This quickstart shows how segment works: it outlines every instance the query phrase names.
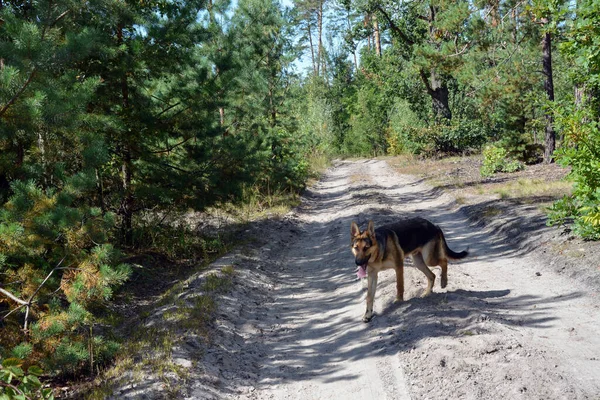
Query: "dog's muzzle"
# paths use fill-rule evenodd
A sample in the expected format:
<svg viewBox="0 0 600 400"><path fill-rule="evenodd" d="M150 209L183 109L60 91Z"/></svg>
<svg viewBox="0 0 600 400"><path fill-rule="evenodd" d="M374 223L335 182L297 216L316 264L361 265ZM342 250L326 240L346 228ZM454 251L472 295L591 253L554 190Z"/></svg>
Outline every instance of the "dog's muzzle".
<svg viewBox="0 0 600 400"><path fill-rule="evenodd" d="M355 260L356 265L358 266L362 266L366 267L367 262L368 264L369 257L366 257L362 258L356 257Z"/></svg>

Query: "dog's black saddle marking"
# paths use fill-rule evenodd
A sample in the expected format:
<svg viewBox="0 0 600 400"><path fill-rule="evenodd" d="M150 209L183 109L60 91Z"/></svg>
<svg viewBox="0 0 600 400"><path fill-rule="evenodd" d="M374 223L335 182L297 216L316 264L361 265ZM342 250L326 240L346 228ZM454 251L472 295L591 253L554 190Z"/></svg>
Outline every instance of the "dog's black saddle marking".
<svg viewBox="0 0 600 400"><path fill-rule="evenodd" d="M393 233L393 231L386 229L377 229L375 232L375 236L379 250L379 251L381 255L385 255L387 242L386 237L391 233Z"/></svg>

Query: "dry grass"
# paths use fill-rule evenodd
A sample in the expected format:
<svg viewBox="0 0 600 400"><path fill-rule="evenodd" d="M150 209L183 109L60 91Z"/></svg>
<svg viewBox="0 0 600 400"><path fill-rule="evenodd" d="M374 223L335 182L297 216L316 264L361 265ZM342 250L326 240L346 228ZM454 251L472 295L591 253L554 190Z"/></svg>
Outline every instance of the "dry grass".
<svg viewBox="0 0 600 400"><path fill-rule="evenodd" d="M520 202L545 206L571 192L572 183L564 179L569 171L555 164L545 165L540 164L528 166L523 170L512 173L499 173L490 178L482 178L479 171L481 164L481 156L457 157L452 157L441 159L422 159L412 156L400 156L387 160L399 173L414 175L424 179L430 185L449 191L457 200L460 205L480 201L482 196L491 199L512 199Z"/></svg>
<svg viewBox="0 0 600 400"><path fill-rule="evenodd" d="M181 389L178 382L184 382L189 378L190 370L173 362L172 351L185 337L192 335L208 342L209 325L217 308L218 295L227 291L232 287L235 273L233 265L223 266L220 272L212 272L204 276L203 282L195 296L186 298L182 297L186 287L185 282L178 282L167 290L152 304L147 307L153 311L159 306L174 305L162 313L159 320L148 311L140 314L140 323L130 331L119 355L110 367L100 373L94 381L88 384L89 388L82 387L81 396L92 400L105 398L112 394L113 388L118 385L140 383L149 370L159 378L167 396L171 398L177 398ZM184 330L186 335L180 335Z"/></svg>

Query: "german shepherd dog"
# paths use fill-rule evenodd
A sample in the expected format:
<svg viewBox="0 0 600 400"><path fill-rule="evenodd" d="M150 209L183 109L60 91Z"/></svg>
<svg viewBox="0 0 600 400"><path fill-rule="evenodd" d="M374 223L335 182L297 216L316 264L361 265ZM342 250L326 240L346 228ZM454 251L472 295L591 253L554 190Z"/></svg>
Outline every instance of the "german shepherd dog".
<svg viewBox="0 0 600 400"><path fill-rule="evenodd" d="M355 257L355 262L358 267L357 274L360 278L368 276L366 311L363 317L363 322L369 322L373 315L373 303L375 295L378 276L379 271L394 268L396 273L397 301L403 301L404 283L404 258L411 255L416 267L425 274L428 280L428 285L422 297L428 296L431 292L434 285L435 275L427 266L441 266L441 287L445 288L447 284L447 273L448 259L453 260L462 259L468 255L468 250L457 253L450 249L447 244L442 229L425 219L417 217L400 221L374 229L373 221L369 221L367 230L361 231L354 221L351 225L351 241L352 251Z"/></svg>

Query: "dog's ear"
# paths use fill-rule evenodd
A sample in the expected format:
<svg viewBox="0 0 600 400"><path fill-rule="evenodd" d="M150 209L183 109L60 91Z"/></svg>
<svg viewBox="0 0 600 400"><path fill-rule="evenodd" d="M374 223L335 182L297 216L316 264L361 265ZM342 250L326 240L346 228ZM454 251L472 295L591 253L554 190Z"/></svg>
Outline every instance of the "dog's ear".
<svg viewBox="0 0 600 400"><path fill-rule="evenodd" d="M368 234L372 237L376 236L375 235L374 228L374 224L372 220L370 220L368 224Z"/></svg>
<svg viewBox="0 0 600 400"><path fill-rule="evenodd" d="M351 237L354 237L359 235L360 234L360 230L357 224L353 221L351 224Z"/></svg>

